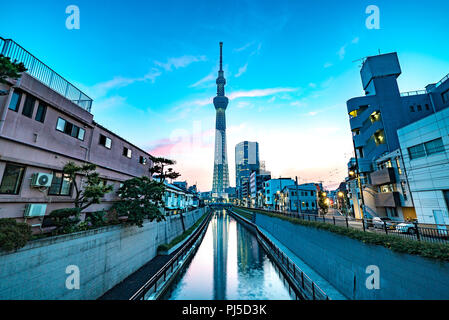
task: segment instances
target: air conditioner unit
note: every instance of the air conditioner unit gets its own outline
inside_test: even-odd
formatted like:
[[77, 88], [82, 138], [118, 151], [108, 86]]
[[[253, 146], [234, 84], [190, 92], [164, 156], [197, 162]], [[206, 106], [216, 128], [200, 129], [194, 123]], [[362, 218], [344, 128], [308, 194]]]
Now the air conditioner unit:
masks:
[[34, 173], [32, 176], [31, 186], [34, 187], [50, 187], [51, 185], [52, 180], [53, 176], [52, 174], [42, 173]]
[[27, 204], [25, 208], [24, 218], [25, 217], [40, 217], [45, 215], [47, 204]]

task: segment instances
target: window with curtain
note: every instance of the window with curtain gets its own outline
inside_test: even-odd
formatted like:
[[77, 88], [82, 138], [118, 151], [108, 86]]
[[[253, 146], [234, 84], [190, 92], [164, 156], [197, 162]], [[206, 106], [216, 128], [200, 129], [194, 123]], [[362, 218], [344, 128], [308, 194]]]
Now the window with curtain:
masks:
[[19, 194], [21, 184], [25, 169], [25, 167], [20, 165], [13, 164], [7, 163], [4, 171], [0, 186], [0, 194]]

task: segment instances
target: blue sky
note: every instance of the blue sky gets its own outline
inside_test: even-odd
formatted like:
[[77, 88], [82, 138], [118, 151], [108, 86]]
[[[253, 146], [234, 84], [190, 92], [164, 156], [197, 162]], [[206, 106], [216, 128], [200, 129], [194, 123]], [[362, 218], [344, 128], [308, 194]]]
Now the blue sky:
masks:
[[[94, 101], [92, 111], [96, 121], [148, 151], [176, 159], [183, 178], [191, 184], [197, 182], [202, 191], [210, 190], [212, 182], [215, 110], [210, 101], [216, 93], [215, 82], [218, 66], [218, 41], [224, 41], [224, 67], [227, 80], [226, 93], [231, 99], [227, 112], [228, 152], [231, 185], [235, 185], [234, 170], [234, 146], [242, 140], [259, 141], [262, 160], [274, 176], [299, 176], [301, 182], [322, 181], [331, 187], [339, 184], [346, 174], [345, 166], [353, 152], [345, 102], [352, 97], [362, 95], [359, 72], [360, 63], [352, 61], [377, 53], [398, 52], [403, 73], [398, 81], [402, 91], [423, 89], [425, 85], [438, 81], [449, 72], [449, 3], [445, 1], [346, 1], [342, 4], [335, 1], [118, 1], [75, 1], [12, 1], [2, 4], [0, 15], [0, 35], [5, 38], [12, 38], [92, 97]], [[65, 26], [67, 5], [77, 5], [80, 10], [80, 30], [68, 30]], [[377, 5], [380, 10], [380, 30], [370, 30], [365, 27], [367, 5]]]

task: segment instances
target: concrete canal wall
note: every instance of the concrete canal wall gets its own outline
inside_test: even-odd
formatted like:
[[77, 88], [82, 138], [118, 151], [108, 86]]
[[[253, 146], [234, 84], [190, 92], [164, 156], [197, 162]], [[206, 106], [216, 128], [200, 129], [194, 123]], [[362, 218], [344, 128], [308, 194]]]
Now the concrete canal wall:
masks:
[[[367, 245], [359, 241], [322, 230], [293, 224], [287, 221], [266, 216], [262, 214], [256, 214], [256, 224], [270, 233], [299, 257], [349, 299], [449, 299], [449, 263], [445, 263], [412, 255], [396, 253], [381, 246]], [[368, 289], [366, 285], [367, 278], [374, 275], [377, 266], [379, 273], [379, 288]]]
[[[166, 221], [156, 222], [146, 222], [143, 227], [111, 226], [93, 230], [33, 241], [14, 253], [0, 253], [0, 299], [95, 299], [130, 275], [156, 256], [158, 246], [169, 242], [182, 233], [182, 225], [179, 215], [167, 217]], [[73, 271], [66, 272], [66, 268], [72, 265], [79, 267], [80, 289], [67, 290], [66, 283], [67, 278], [74, 275]], [[193, 225], [205, 212], [206, 208], [202, 208], [188, 213], [184, 213], [184, 220], [186, 229]]]

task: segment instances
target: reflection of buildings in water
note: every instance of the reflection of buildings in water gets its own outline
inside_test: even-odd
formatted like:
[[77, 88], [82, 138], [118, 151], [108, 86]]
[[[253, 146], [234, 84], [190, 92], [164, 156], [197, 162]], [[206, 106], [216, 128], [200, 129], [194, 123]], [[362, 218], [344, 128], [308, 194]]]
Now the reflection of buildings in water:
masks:
[[214, 257], [213, 272], [214, 282], [213, 286], [214, 294], [214, 300], [226, 300], [226, 278], [228, 236], [229, 216], [224, 211], [216, 211], [214, 218], [212, 222], [213, 243]]
[[237, 252], [238, 274], [239, 291], [243, 290], [245, 291], [251, 288], [254, 292], [258, 292], [257, 288], [263, 289], [264, 284], [264, 277], [260, 274], [264, 272], [263, 270], [263, 255], [262, 248], [260, 247], [256, 237], [248, 231], [245, 227], [238, 223], [237, 226]]

